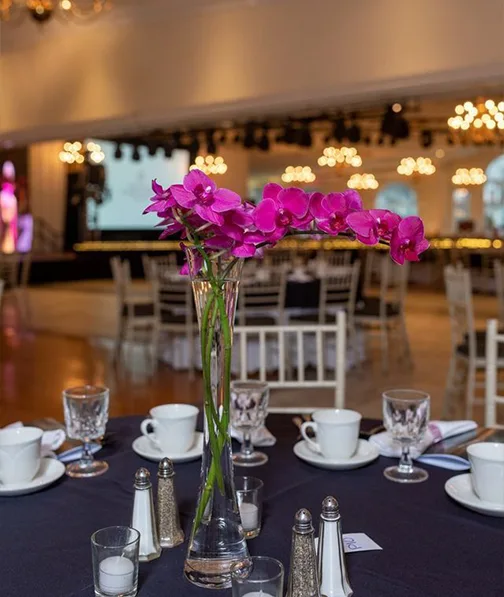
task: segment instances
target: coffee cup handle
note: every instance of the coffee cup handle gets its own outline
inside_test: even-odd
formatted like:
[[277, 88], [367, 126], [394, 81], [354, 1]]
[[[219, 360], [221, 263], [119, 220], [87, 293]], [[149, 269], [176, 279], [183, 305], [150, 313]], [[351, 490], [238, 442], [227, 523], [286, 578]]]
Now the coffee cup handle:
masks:
[[156, 421], [153, 419], [146, 419], [141, 422], [140, 427], [142, 434], [148, 438], [155, 446], [155, 447], [160, 448], [160, 445], [153, 432], [149, 432], [149, 427], [151, 427], [154, 431], [156, 427]]
[[302, 437], [314, 448], [317, 453], [321, 453], [321, 450], [319, 444], [307, 435], [307, 430], [311, 428], [316, 434], [317, 426], [316, 422], [307, 421], [302, 424], [301, 429], [300, 429]]

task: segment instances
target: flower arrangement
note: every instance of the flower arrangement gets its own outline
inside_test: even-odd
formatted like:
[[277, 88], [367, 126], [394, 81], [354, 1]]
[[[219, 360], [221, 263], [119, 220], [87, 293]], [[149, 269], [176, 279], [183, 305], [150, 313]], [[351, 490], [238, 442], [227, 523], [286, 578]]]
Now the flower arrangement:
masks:
[[[221, 492], [225, 491], [221, 460], [223, 448], [228, 440], [232, 333], [234, 306], [226, 303], [225, 288], [234, 264], [242, 258], [261, 256], [264, 248], [273, 246], [284, 237], [295, 235], [345, 235], [354, 237], [364, 245], [389, 244], [392, 259], [399, 264], [409, 261], [418, 261], [419, 255], [430, 246], [425, 238], [422, 220], [415, 216], [403, 218], [387, 210], [364, 210], [359, 194], [354, 190], [324, 195], [317, 192], [309, 195], [299, 188], [284, 188], [271, 182], [265, 186], [262, 200], [256, 205], [244, 201], [233, 191], [217, 187], [214, 181], [198, 169], [194, 169], [185, 176], [182, 184], [175, 184], [165, 189], [154, 180], [152, 186], [154, 194], [145, 212], [155, 212], [162, 220], [159, 225], [164, 228], [161, 238], [180, 232], [184, 241], [182, 245], [188, 259], [181, 272], [192, 276], [196, 299], [198, 304], [197, 290], [194, 282], [198, 275], [204, 278], [207, 291], [204, 303], [200, 303], [198, 313], [201, 336], [202, 364], [205, 392], [205, 414], [208, 425], [209, 441], [212, 456], [193, 525], [193, 534], [204, 517], [216, 484]], [[215, 406], [211, 378], [211, 345], [217, 327], [222, 335], [224, 359], [221, 408]]]

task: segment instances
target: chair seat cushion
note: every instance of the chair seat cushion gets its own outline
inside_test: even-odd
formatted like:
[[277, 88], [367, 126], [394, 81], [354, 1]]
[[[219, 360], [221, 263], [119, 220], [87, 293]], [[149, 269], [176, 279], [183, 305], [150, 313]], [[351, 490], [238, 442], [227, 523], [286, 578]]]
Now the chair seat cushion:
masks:
[[[485, 359], [486, 355], [486, 330], [479, 330], [475, 332], [476, 340], [476, 358]], [[465, 357], [469, 357], [469, 342], [467, 334], [463, 343], [457, 346], [457, 354]], [[498, 345], [498, 359], [504, 359], [504, 346], [501, 342]]]
[[[154, 317], [154, 304], [133, 304], [132, 312], [134, 317]], [[124, 305], [122, 312], [123, 317], [127, 317], [129, 314], [131, 309], [128, 305]]]
[[[368, 298], [356, 305], [355, 316], [358, 317], [380, 317], [380, 298]], [[386, 317], [392, 317], [400, 315], [399, 305], [387, 302], [385, 311]]]

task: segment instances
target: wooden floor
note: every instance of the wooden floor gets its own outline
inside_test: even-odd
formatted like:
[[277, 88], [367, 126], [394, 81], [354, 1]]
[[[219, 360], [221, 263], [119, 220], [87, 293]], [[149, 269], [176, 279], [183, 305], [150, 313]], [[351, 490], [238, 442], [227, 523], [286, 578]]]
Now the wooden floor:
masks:
[[[116, 304], [112, 285], [105, 281], [61, 284], [29, 289], [28, 296], [31, 314], [30, 327], [23, 326], [12, 295], [4, 299], [0, 335], [0, 426], [16, 420], [28, 421], [40, 417], [62, 418], [61, 393], [64, 388], [85, 383], [104, 384], [111, 389], [111, 416], [130, 414], [146, 414], [153, 405], [169, 402], [201, 402], [201, 380], [198, 374], [192, 382], [186, 372], [174, 371], [163, 363], [154, 371], [143, 347], [132, 348], [121, 366], [115, 367], [112, 361], [112, 344], [116, 323]], [[381, 411], [381, 392], [387, 388], [404, 387], [423, 389], [432, 395], [432, 418], [440, 417], [450, 350], [449, 325], [444, 296], [440, 294], [411, 291], [407, 303], [407, 323], [414, 361], [413, 369], [403, 368], [393, 358], [387, 375], [381, 371], [379, 347], [374, 339], [368, 347], [368, 360], [362, 368], [350, 371], [347, 378], [346, 404], [368, 416], [380, 417]], [[482, 326], [486, 318], [496, 316], [496, 302], [492, 297], [478, 296], [474, 299], [478, 323]], [[301, 404], [306, 392], [291, 395], [289, 401]], [[481, 421], [482, 413], [479, 409], [475, 418]]]

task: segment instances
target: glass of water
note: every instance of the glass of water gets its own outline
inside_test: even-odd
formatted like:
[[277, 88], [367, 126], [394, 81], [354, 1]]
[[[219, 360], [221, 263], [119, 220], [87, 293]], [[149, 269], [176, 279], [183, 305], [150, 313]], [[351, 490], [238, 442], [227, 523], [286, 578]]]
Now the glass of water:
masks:
[[413, 465], [410, 453], [410, 447], [423, 438], [429, 422], [430, 408], [430, 396], [424, 392], [413, 390], [391, 390], [383, 393], [383, 419], [385, 427], [393, 439], [401, 444], [402, 452], [399, 465], [386, 468], [384, 474], [387, 479], [397, 482], [406, 483], [415, 483], [427, 480], [429, 472]]
[[103, 461], [94, 460], [91, 450], [91, 441], [100, 438], [104, 435], [108, 419], [109, 399], [109, 388], [86, 385], [68, 389], [63, 392], [63, 398], [64, 412], [67, 436], [71, 439], [79, 439], [84, 443], [81, 459], [77, 462], [67, 464], [66, 473], [72, 477], [90, 477], [102, 474], [108, 469], [108, 464]]
[[234, 429], [243, 434], [242, 446], [240, 452], [233, 454], [234, 465], [250, 467], [264, 464], [268, 461], [268, 457], [264, 452], [255, 451], [251, 439], [252, 431], [262, 426], [266, 418], [269, 401], [269, 388], [267, 382], [255, 381], [233, 381], [231, 385], [231, 422]]

